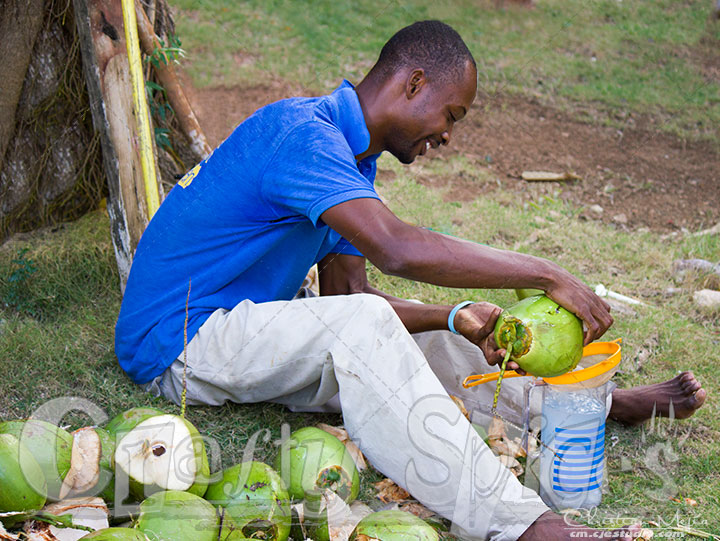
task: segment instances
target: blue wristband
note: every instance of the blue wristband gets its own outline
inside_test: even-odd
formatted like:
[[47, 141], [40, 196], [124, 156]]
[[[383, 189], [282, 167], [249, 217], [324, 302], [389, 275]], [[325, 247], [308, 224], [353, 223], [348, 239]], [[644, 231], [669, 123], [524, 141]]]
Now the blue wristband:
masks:
[[448, 326], [449, 330], [455, 334], [460, 334], [455, 328], [454, 324], [454, 320], [455, 316], [459, 310], [475, 302], [468, 300], [460, 303], [453, 307], [448, 317]]

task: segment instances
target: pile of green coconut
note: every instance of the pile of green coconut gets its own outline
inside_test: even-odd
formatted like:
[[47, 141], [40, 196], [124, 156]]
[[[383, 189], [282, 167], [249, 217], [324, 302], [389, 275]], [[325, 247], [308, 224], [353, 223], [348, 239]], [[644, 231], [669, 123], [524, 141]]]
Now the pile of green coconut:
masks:
[[373, 511], [355, 500], [360, 490], [359, 474], [352, 455], [337, 437], [319, 428], [307, 427], [297, 430], [281, 445], [273, 467], [258, 461], [244, 462], [211, 474], [203, 437], [187, 419], [152, 408], [134, 408], [118, 415], [104, 427], [84, 427], [72, 433], [44, 420], [7, 421], [0, 423], [0, 540], [27, 539], [68, 541], [82, 539], [106, 540], [197, 541], [256, 539], [275, 541], [310, 539], [321, 541], [333, 539], [400, 541], [408, 538], [431, 541], [440, 539], [436, 530], [414, 514], [398, 510]]

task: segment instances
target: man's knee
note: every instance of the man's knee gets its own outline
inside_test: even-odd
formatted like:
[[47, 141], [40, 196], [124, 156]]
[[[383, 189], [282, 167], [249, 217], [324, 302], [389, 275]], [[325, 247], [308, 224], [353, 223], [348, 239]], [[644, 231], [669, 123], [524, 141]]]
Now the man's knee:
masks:
[[356, 310], [362, 310], [362, 312], [371, 315], [376, 318], [381, 319], [390, 319], [396, 316], [395, 311], [387, 300], [378, 295], [367, 293], [359, 293], [348, 296]]

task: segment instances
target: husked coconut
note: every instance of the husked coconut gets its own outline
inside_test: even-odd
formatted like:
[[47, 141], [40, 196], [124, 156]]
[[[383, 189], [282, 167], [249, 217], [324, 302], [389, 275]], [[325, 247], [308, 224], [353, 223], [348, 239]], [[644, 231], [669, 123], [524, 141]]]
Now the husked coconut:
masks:
[[146, 419], [120, 437], [116, 448], [114, 457], [116, 477], [121, 471], [129, 480], [130, 493], [141, 501], [146, 496], [161, 490], [187, 491], [201, 497], [206, 491], [209, 477], [209, 465], [202, 437], [191, 423], [180, 416], [165, 414]]

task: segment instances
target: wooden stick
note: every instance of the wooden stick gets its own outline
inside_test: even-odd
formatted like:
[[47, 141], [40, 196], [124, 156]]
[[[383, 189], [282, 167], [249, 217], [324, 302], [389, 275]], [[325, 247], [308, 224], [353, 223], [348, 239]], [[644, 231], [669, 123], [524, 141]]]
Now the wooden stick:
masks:
[[[171, 62], [165, 57], [165, 62], [160, 62], [155, 67], [158, 78], [166, 93], [168, 99], [179, 121], [181, 128], [189, 141], [191, 149], [199, 161], [205, 158], [211, 153], [212, 149], [208, 143], [191, 106], [183, 91]], [[142, 48], [145, 54], [150, 55], [161, 46], [150, 22], [141, 4], [136, 0], [135, 3], [138, 31]]]

